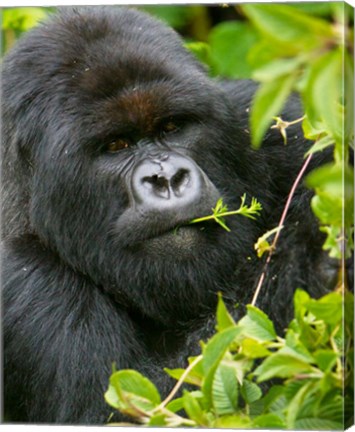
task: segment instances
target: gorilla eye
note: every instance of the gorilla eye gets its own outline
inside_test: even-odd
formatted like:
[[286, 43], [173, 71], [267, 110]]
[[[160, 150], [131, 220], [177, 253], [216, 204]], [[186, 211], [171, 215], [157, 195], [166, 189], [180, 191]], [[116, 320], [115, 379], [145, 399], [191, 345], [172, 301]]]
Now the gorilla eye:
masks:
[[111, 142], [107, 145], [106, 150], [111, 153], [114, 153], [119, 151], [130, 147], [130, 144], [128, 140], [122, 139], [118, 139], [116, 140]]
[[163, 134], [167, 134], [176, 132], [179, 128], [179, 127], [174, 121], [170, 120], [168, 121], [162, 125], [161, 130], [161, 131]]

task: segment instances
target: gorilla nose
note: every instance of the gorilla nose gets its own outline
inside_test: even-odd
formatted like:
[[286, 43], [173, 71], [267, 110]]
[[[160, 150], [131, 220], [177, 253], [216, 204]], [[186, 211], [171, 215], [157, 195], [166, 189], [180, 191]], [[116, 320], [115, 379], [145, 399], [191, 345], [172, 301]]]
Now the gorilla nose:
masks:
[[150, 208], [158, 208], [160, 209], [184, 205], [192, 203], [201, 196], [201, 190], [203, 182], [201, 171], [192, 160], [177, 154], [166, 154], [162, 157], [158, 158], [148, 158], [141, 162], [134, 170], [132, 180], [132, 190], [134, 198], [137, 204], [147, 205]]

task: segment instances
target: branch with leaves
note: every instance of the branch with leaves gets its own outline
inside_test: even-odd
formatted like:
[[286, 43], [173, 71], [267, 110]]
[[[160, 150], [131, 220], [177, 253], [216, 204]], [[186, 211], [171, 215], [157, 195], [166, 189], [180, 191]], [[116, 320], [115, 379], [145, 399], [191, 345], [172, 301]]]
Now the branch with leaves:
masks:
[[240, 215], [253, 219], [260, 215], [262, 209], [262, 205], [258, 202], [256, 198], [252, 198], [250, 206], [245, 204], [246, 198], [246, 193], [241, 198], [241, 204], [238, 210], [229, 211], [227, 206], [223, 204], [223, 199], [221, 198], [218, 200], [216, 206], [212, 210], [212, 214], [210, 215], [194, 219], [189, 223], [192, 224], [199, 223], [209, 221], [214, 221], [224, 228], [226, 231], [230, 232], [230, 230], [226, 224], [224, 218], [229, 216]]

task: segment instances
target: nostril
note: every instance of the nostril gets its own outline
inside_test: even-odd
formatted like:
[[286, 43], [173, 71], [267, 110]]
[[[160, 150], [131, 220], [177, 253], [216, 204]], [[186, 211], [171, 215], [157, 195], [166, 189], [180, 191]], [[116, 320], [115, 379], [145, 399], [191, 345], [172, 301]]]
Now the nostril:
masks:
[[160, 175], [153, 175], [151, 176], [146, 176], [142, 178], [141, 182], [143, 186], [154, 192], [157, 196], [168, 199], [170, 196], [169, 183], [168, 179], [164, 176]]
[[186, 169], [179, 169], [177, 173], [173, 176], [170, 183], [171, 183], [171, 187], [175, 194], [180, 195], [185, 189], [188, 185], [190, 181], [190, 172]]

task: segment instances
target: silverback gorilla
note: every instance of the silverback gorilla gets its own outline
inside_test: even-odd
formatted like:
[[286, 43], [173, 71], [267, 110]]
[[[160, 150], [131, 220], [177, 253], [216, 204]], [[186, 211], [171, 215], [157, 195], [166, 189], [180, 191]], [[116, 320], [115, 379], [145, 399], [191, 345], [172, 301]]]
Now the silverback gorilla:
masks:
[[[103, 399], [112, 366], [136, 369], [150, 377], [165, 395], [173, 385], [161, 368], [185, 366], [186, 357], [199, 351], [198, 341], [213, 333], [217, 292], [222, 292], [229, 305], [250, 303], [264, 262], [256, 257], [253, 246], [258, 237], [278, 223], [287, 195], [300, 169], [307, 146], [297, 125], [293, 127], [286, 147], [276, 130], [268, 132], [260, 151], [251, 150], [247, 114], [256, 85], [250, 81], [211, 80], [204, 69], [184, 47], [177, 33], [150, 17], [133, 9], [113, 7], [63, 8], [60, 12], [24, 36], [4, 60], [2, 99], [2, 176], [3, 198], [2, 223], [2, 267], [5, 412], [11, 422], [98, 424], [107, 422], [111, 411]], [[300, 286], [317, 296], [331, 288], [337, 269], [322, 250], [323, 237], [309, 208], [311, 192], [301, 185], [298, 189], [257, 304], [283, 329], [291, 315], [293, 291]], [[242, 195], [259, 199], [264, 209], [256, 221], [237, 216], [227, 220], [231, 233], [214, 223], [187, 225], [194, 218], [210, 214], [220, 196], [229, 209], [238, 209]], [[302, 115], [297, 99], [292, 96], [282, 117], [294, 120]], [[322, 163], [328, 156], [322, 153], [309, 168]]]

